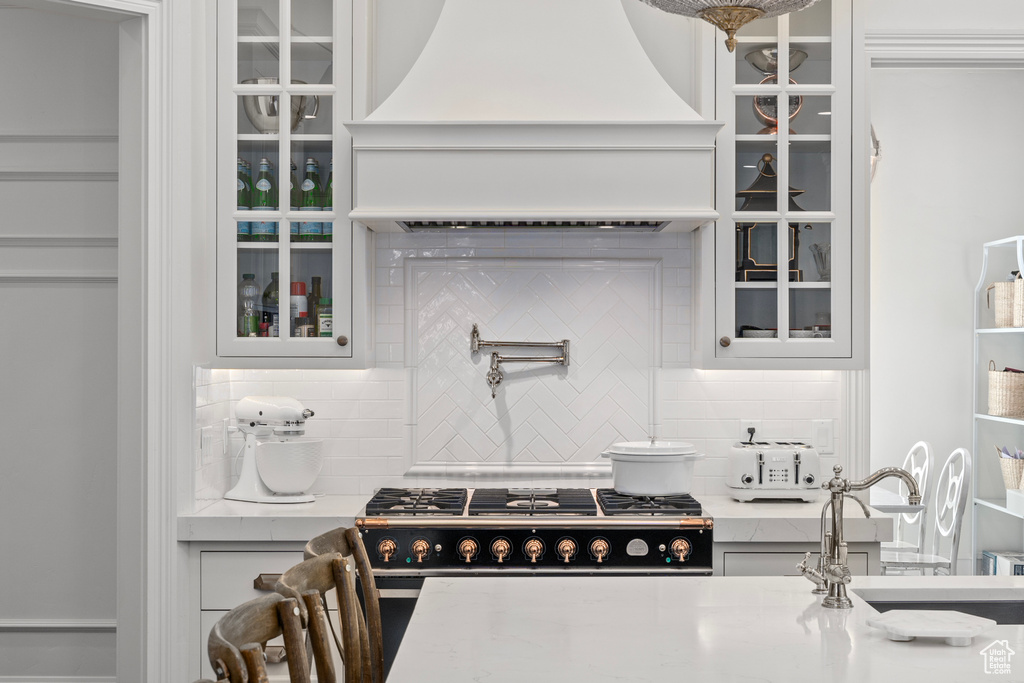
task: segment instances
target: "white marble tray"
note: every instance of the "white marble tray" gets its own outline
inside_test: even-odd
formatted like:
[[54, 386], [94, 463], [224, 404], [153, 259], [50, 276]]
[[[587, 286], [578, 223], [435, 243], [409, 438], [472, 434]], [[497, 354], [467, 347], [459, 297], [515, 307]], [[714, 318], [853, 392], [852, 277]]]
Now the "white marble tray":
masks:
[[955, 646], [970, 646], [973, 637], [982, 633], [997, 625], [995, 621], [955, 611], [933, 610], [892, 610], [866, 620], [867, 625], [883, 630], [888, 638], [895, 641], [910, 641], [917, 637], [943, 638], [947, 644]]

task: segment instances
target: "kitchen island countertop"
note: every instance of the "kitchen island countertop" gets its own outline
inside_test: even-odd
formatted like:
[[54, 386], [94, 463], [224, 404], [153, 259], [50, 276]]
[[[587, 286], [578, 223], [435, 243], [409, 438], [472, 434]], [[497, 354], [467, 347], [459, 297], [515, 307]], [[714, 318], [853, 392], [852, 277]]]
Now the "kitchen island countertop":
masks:
[[[178, 541], [287, 541], [304, 542], [321, 533], [340, 526], [351, 526], [369, 498], [369, 494], [319, 496], [313, 503], [293, 504], [262, 504], [223, 500], [216, 501], [196, 512], [178, 516]], [[715, 542], [817, 542], [820, 537], [820, 516], [825, 497], [814, 503], [783, 501], [739, 502], [726, 495], [702, 495], [698, 497], [706, 513], [715, 519]], [[892, 518], [876, 511], [867, 519], [856, 504], [848, 504], [844, 507], [846, 540], [850, 542], [888, 541], [892, 539]]]
[[[834, 681], [865, 682], [913, 679], [934, 683], [1024, 679], [1024, 625], [999, 625], [975, 637], [968, 647], [953, 647], [931, 637], [896, 643], [864, 622], [878, 613], [858, 595], [858, 591], [923, 589], [948, 598], [967, 595], [982, 598], [1024, 594], [1024, 577], [855, 577], [849, 588], [854, 607], [848, 611], [821, 608], [821, 596], [810, 594], [811, 583], [801, 577], [573, 577], [427, 578], [388, 680], [432, 682], [483, 681], [494, 683], [526, 681], [776, 681], [780, 683]], [[1007, 675], [988, 676], [986, 666], [998, 666], [987, 655], [1003, 647], [1021, 655], [1009, 658]]]

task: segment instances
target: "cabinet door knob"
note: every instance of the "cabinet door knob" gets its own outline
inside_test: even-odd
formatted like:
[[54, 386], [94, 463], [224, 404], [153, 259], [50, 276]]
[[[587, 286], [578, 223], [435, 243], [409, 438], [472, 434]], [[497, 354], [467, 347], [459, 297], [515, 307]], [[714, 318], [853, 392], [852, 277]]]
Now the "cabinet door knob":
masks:
[[720, 338], [719, 343], [722, 347], [727, 347], [731, 345], [731, 338], [727, 336], [724, 336]]
[[347, 336], [341, 335], [337, 337], [337, 343], [338, 345], [343, 347], [347, 345], [349, 340]]

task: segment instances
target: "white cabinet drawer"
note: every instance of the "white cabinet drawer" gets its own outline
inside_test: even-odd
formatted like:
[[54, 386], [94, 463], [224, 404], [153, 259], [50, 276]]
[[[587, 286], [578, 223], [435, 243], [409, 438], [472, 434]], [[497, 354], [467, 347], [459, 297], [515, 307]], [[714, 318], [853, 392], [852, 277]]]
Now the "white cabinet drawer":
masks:
[[200, 610], [227, 610], [267, 593], [256, 590], [252, 584], [259, 574], [280, 574], [304, 560], [302, 550], [290, 551], [205, 551], [200, 553]]
[[[792, 576], [801, 574], [795, 567], [804, 559], [804, 554], [797, 552], [724, 552], [722, 574], [726, 576]], [[866, 553], [849, 552], [848, 557], [848, 565], [853, 575], [868, 575], [868, 558]], [[813, 554], [808, 561], [809, 566], [815, 567], [817, 562], [817, 554]]]

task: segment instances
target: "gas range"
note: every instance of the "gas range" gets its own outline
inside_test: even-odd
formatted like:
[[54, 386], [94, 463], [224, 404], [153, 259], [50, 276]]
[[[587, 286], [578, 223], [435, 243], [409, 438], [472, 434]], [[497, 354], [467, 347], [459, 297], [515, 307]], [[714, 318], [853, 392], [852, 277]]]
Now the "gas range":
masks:
[[692, 496], [635, 497], [620, 494], [611, 489], [560, 488], [556, 489], [440, 488], [436, 489], [381, 489], [368, 501], [363, 515], [357, 518], [377, 578], [499, 574], [647, 574], [671, 572], [709, 576], [712, 570], [713, 521]]

